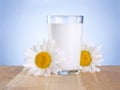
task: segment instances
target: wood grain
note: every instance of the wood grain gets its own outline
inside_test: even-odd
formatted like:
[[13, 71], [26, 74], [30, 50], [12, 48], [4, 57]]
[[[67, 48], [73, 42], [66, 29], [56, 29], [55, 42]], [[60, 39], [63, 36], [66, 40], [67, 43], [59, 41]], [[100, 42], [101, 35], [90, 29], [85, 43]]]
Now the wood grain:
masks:
[[5, 87], [8, 83], [9, 82], [22, 70], [22, 67], [20, 66], [0, 66], [0, 90], [4, 90]]
[[[40, 77], [26, 76], [24, 72], [20, 72], [22, 69], [22, 67], [3, 67], [4, 66], [0, 67], [0, 87], [4, 87], [5, 90], [120, 90], [120, 66], [102, 66], [101, 68], [101, 72], [97, 73], [81, 73], [78, 75], [70, 75], [66, 76], [52, 75], [49, 77]], [[0, 89], [1, 90], [4, 88]]]

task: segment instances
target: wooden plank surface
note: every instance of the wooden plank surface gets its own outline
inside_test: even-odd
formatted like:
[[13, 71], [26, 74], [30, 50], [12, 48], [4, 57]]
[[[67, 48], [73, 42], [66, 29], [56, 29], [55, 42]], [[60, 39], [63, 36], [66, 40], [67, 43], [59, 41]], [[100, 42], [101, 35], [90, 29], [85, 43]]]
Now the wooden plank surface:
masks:
[[0, 66], [0, 90], [4, 90], [5, 86], [19, 73], [22, 69], [22, 67], [20, 66]]
[[97, 73], [81, 73], [78, 75], [70, 75], [66, 76], [52, 75], [49, 77], [35, 77], [31, 76], [27, 77], [22, 71], [21, 73], [22, 67], [18, 66], [1, 66], [0, 69], [0, 90], [2, 90], [4, 88], [6, 90], [120, 90], [120, 66], [102, 66], [101, 68], [101, 72]]

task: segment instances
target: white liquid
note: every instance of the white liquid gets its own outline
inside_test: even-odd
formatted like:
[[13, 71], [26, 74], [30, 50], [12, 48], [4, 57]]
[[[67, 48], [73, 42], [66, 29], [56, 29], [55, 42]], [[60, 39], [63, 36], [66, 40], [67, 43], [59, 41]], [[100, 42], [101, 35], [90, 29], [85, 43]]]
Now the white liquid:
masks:
[[63, 65], [63, 67], [62, 65], [63, 70], [77, 70], [79, 69], [80, 59], [81, 48], [82, 36], [82, 24], [49, 24], [49, 38], [54, 39], [56, 43], [57, 47], [61, 48], [64, 52], [67, 59]]

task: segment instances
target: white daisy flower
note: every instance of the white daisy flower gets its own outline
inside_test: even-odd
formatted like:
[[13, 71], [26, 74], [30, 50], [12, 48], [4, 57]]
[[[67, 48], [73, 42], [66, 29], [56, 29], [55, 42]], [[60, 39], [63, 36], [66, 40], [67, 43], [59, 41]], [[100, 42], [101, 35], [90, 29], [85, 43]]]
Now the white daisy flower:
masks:
[[37, 43], [39, 44], [32, 46], [34, 47], [26, 50], [25, 51], [25, 55], [26, 55], [25, 59], [26, 63], [24, 66], [23, 72], [24, 70], [27, 74], [28, 75], [40, 76], [44, 75], [42, 76], [47, 76], [51, 74], [52, 73], [57, 74], [57, 72], [61, 71], [61, 65], [62, 65], [61, 63], [65, 60], [64, 55], [64, 54], [60, 49], [55, 47], [55, 41], [53, 40], [48, 40], [47, 42], [45, 41], [44, 40], [42, 44]]
[[102, 61], [102, 55], [100, 51], [101, 49], [101, 45], [100, 45], [96, 47], [87, 45], [88, 44], [84, 44], [82, 47], [81, 55], [80, 64], [80, 70], [83, 72], [98, 72], [101, 70], [97, 67], [100, 66], [100, 62]]

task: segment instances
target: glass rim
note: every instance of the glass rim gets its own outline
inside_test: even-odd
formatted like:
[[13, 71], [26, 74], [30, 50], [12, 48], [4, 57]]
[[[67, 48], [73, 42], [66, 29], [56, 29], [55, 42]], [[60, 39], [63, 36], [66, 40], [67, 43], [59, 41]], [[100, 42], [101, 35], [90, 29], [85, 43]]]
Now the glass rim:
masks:
[[[56, 23], [55, 21], [56, 21], [56, 19], [62, 19], [62, 20], [67, 20], [65, 22], [57, 22], [57, 23], [68, 23], [67, 21], [68, 21], [69, 19], [75, 19], [71, 23], [76, 23], [75, 20], [78, 20], [77, 23], [83, 23], [83, 20], [84, 20], [84, 16], [81, 15], [49, 15], [46, 17], [48, 23]], [[69, 23], [70, 23], [70, 22]]]
[[79, 17], [83, 18], [85, 16], [81, 15], [48, 15], [45, 17]]

